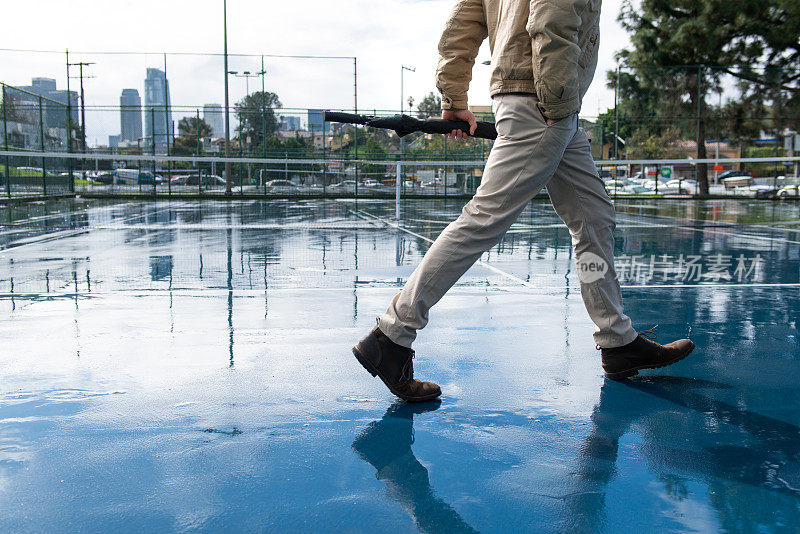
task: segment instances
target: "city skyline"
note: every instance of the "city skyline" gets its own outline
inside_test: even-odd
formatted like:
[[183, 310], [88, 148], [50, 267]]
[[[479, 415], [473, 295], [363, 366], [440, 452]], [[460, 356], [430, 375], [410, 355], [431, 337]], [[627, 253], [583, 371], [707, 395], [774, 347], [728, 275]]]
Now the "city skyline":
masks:
[[[406, 73], [404, 94], [418, 101], [434, 88], [434, 74], [438, 57], [437, 43], [454, 2], [450, 0], [407, 1], [401, 0], [378, 0], [362, 5], [353, 1], [335, 4], [312, 0], [300, 11], [294, 4], [246, 4], [230, 2], [228, 8], [229, 70], [258, 72], [261, 67], [260, 53], [270, 54], [339, 56], [343, 59], [298, 59], [265, 56], [266, 89], [279, 95], [283, 105], [305, 115], [305, 108], [353, 108], [353, 55], [358, 57], [358, 102], [360, 110], [397, 110], [400, 96], [400, 64], [416, 67], [416, 73]], [[90, 143], [105, 140], [106, 135], [117, 133], [118, 124], [101, 109], [117, 102], [122, 87], [137, 87], [142, 92], [139, 73], [143, 67], [163, 67], [165, 51], [175, 123], [184, 115], [195, 115], [204, 103], [224, 101], [224, 70], [222, 58], [222, 4], [204, 0], [193, 3], [190, 10], [183, 4], [144, 1], [125, 14], [127, 25], [149, 28], [146, 43], [123, 35], [112, 12], [89, 9], [84, 17], [76, 18], [69, 5], [51, 4], [50, 15], [34, 32], [11, 24], [4, 36], [7, 47], [61, 51], [48, 54], [2, 52], [4, 64], [3, 82], [17, 85], [34, 73], [48, 74], [64, 86], [64, 48], [70, 49], [71, 61], [95, 61], [88, 71], [96, 77], [86, 82], [87, 132]], [[615, 67], [614, 53], [629, 43], [627, 34], [616, 21], [622, 0], [608, 0], [603, 3], [598, 72], [584, 101], [583, 114], [589, 118], [613, 105], [613, 91], [606, 88], [605, 71]], [[478, 56], [469, 93], [470, 103], [488, 105], [490, 67], [481, 64], [492, 56], [485, 43]], [[246, 80], [231, 77], [229, 84], [231, 106], [246, 95]], [[176, 32], [172, 20], [186, 20], [195, 31]], [[266, 32], [254, 20], [281, 20]], [[23, 6], [10, 5], [8, 16], [24, 16]], [[69, 27], [58, 24], [58, 20], [74, 20]], [[84, 51], [108, 51], [114, 54], [94, 54]], [[371, 22], [366, 28], [362, 22], [366, 16]], [[154, 11], [163, 15], [153, 19]], [[248, 57], [234, 54], [254, 54]]]

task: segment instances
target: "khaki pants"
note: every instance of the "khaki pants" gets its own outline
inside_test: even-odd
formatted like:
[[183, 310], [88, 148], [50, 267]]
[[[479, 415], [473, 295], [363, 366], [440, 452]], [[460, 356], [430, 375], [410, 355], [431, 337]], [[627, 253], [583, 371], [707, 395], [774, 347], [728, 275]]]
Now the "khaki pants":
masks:
[[483, 253], [498, 242], [532, 198], [545, 186], [557, 213], [570, 231], [583, 301], [596, 329], [594, 335], [595, 343], [604, 348], [626, 345], [637, 336], [623, 310], [621, 292], [613, 264], [615, 210], [596, 171], [585, 132], [577, 126], [577, 113], [548, 127], [538, 109], [535, 96], [522, 94], [495, 95], [497, 139], [488, 158], [482, 181], [474, 196], [464, 207], [460, 216], [440, 234], [378, 323], [380, 330], [396, 343], [410, 348], [418, 330], [427, 324], [429, 311]]

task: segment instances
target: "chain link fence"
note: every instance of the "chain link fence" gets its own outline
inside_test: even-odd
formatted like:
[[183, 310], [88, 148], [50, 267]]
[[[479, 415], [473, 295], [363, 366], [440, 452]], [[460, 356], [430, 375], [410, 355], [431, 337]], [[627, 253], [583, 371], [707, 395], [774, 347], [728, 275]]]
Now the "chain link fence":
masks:
[[[28, 52], [34, 69], [67, 71], [70, 89], [56, 89], [56, 79], [34, 78], [30, 86], [3, 86], [3, 191], [6, 197], [66, 193], [93, 195], [153, 194], [157, 195], [366, 196], [432, 196], [470, 196], [478, 188], [492, 143], [484, 140], [453, 141], [441, 136], [413, 134], [401, 140], [389, 131], [323, 122], [323, 108], [380, 115], [399, 111], [358, 109], [358, 78], [356, 57], [231, 55], [230, 69], [225, 72], [221, 54], [80, 53], [70, 55]], [[581, 115], [581, 126], [588, 132], [600, 175], [611, 195], [742, 195], [754, 197], [797, 197], [800, 142], [796, 82], [779, 70], [760, 72], [699, 65], [674, 67], [622, 66], [608, 74], [608, 85], [615, 93], [615, 106], [597, 116]], [[95, 77], [120, 86], [119, 100], [98, 102], [91, 96]], [[202, 72], [217, 73], [202, 82], [208, 104], [186, 105], [186, 87], [196, 84]], [[291, 95], [303, 86], [303, 98], [320, 106], [301, 108], [284, 106], [279, 95]], [[490, 106], [475, 106], [479, 119], [493, 120]], [[429, 117], [437, 111], [409, 104], [412, 114]], [[329, 93], [334, 86], [352, 102], [332, 101]], [[230, 103], [220, 102], [225, 78], [231, 89]]]
[[[684, 180], [695, 193], [695, 182], [708, 181], [710, 193], [732, 193], [774, 196], [785, 186], [796, 186], [792, 193], [797, 194], [798, 164], [796, 156], [800, 154], [800, 109], [797, 83], [780, 69], [729, 68], [713, 66], [696, 65], [669, 67], [641, 66], [621, 66], [608, 74], [608, 86], [615, 93], [615, 105], [605, 113], [584, 123], [593, 140], [592, 147], [594, 158], [609, 161], [601, 170], [606, 179], [619, 179], [621, 188], [632, 178], [648, 178], [652, 189], [659, 181]], [[653, 165], [615, 165], [613, 160], [655, 160]], [[684, 159], [680, 164], [658, 165], [657, 160]], [[696, 160], [710, 160], [705, 164]]]

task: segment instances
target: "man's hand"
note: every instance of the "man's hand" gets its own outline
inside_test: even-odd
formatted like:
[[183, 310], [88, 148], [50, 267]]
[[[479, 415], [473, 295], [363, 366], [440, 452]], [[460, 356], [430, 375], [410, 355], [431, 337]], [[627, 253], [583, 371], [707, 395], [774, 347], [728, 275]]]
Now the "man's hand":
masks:
[[442, 118], [446, 120], [460, 120], [469, 123], [469, 134], [459, 129], [454, 130], [445, 136], [451, 138], [466, 139], [475, 132], [477, 125], [476, 119], [473, 113], [468, 110], [442, 110]]

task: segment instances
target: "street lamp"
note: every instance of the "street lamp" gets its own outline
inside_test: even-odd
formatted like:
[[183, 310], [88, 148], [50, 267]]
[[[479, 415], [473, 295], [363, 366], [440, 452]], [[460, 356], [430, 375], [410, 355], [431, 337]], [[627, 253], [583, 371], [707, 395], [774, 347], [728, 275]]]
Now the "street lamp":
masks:
[[404, 102], [404, 71], [408, 70], [408, 71], [412, 72], [416, 72], [414, 67], [407, 67], [401, 64], [401, 86], [400, 90], [401, 94], [401, 100], [400, 113], [403, 114]]
[[[402, 167], [402, 162], [405, 157], [405, 147], [404, 138], [400, 136], [400, 160], [397, 165], [396, 172], [395, 199], [395, 218], [399, 220], [400, 218], [400, 202], [401, 182], [404, 175]], [[400, 114], [403, 115], [404, 103], [404, 72], [407, 70], [411, 72], [415, 72], [415, 68], [401, 65], [401, 88], [400, 86], [401, 99]]]
[[224, 37], [224, 85], [225, 107], [225, 154], [226, 160], [225, 165], [225, 195], [232, 195], [231, 168], [230, 162], [226, 158], [230, 158], [230, 144], [229, 99], [228, 74], [228, 54], [227, 31], [227, 0], [223, 0], [223, 15]]
[[250, 71], [243, 71], [241, 74], [237, 71], [228, 71], [228, 73], [237, 77], [244, 78], [246, 79], [246, 92], [249, 97], [249, 79], [255, 77], [262, 76], [266, 73], [263, 70], [255, 73], [251, 73]]

